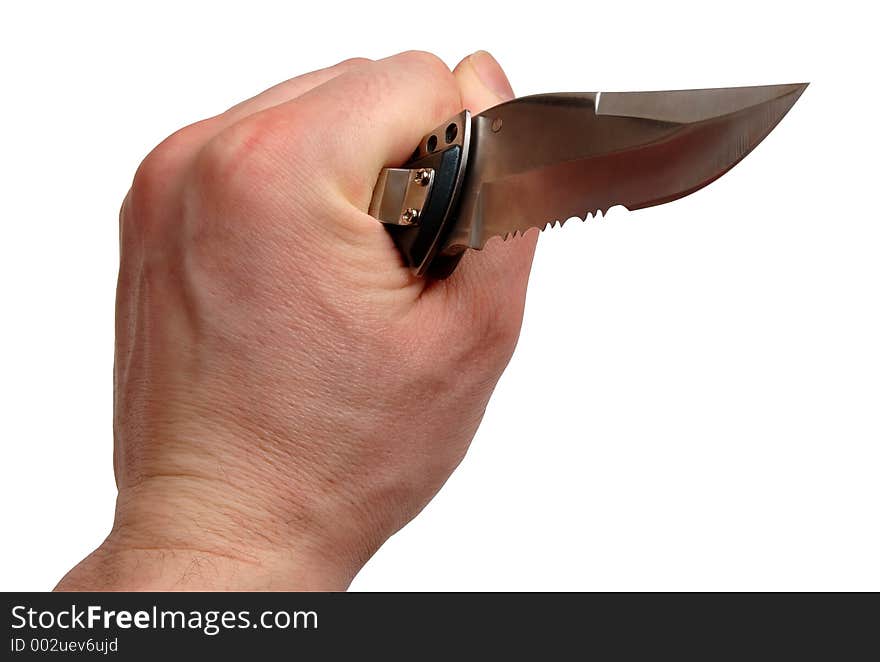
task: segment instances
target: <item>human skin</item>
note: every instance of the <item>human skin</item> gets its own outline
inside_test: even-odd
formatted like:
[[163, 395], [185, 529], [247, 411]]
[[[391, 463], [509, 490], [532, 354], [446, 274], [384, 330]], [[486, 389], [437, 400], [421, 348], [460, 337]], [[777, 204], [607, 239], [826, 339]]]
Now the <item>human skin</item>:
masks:
[[432, 282], [412, 276], [383, 227], [365, 213], [380, 169], [402, 164], [423, 135], [464, 108], [477, 112], [513, 96], [506, 78], [492, 56], [478, 51], [451, 71], [434, 55], [410, 51], [381, 61], [352, 60], [287, 81], [221, 114], [182, 129], [158, 145], [139, 167], [120, 213], [120, 264], [117, 296], [114, 383], [114, 464], [118, 493], [113, 529], [103, 543], [59, 582], [58, 590], [343, 590], [382, 543], [420, 512], [462, 460], [517, 341], [537, 232], [468, 253], [450, 279]]

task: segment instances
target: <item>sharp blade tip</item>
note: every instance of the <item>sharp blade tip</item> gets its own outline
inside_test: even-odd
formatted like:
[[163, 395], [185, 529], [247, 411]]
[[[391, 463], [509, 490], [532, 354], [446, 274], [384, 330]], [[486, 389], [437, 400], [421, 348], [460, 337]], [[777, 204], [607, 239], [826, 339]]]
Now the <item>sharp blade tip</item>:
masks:
[[784, 86], [790, 88], [790, 92], [797, 94], [798, 96], [804, 92], [810, 83], [808, 82], [802, 82], [798, 83], [792, 83]]
[[783, 84], [772, 86], [778, 90], [776, 98], [781, 98], [792, 95], [793, 99], [792, 103], [794, 103], [806, 89], [809, 85], [808, 81], [807, 82], [795, 83]]

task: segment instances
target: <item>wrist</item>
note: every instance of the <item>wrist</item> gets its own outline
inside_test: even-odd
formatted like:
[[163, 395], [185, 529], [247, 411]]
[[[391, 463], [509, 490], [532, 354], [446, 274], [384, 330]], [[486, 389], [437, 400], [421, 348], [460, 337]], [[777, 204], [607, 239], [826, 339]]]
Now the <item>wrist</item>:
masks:
[[64, 576], [56, 587], [55, 591], [344, 591], [351, 581], [326, 568], [293, 563], [280, 557], [238, 558], [203, 549], [127, 548], [106, 542]]
[[202, 484], [193, 477], [163, 476], [142, 481], [137, 487], [120, 490], [113, 529], [105, 541], [61, 580], [55, 590], [117, 590], [122, 591], [205, 590], [317, 590], [340, 591], [346, 589], [360, 566], [344, 554], [329, 550], [297, 523], [297, 517], [283, 521], [263, 509], [255, 497], [252, 503], [215, 485]]

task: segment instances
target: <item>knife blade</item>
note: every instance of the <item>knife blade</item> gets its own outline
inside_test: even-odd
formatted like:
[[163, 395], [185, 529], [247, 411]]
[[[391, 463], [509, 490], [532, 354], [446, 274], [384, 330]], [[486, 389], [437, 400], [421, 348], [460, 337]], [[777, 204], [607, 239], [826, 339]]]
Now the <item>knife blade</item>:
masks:
[[409, 267], [418, 275], [444, 279], [452, 273], [466, 249], [482, 249], [491, 237], [512, 238], [533, 227], [542, 228], [571, 219], [605, 214], [612, 205], [634, 210], [669, 202], [699, 190], [731, 169], [768, 135], [798, 99], [808, 84], [645, 92], [599, 93], [555, 93], [523, 97], [495, 106], [472, 118], [466, 110], [425, 135], [407, 165], [382, 171], [368, 212], [386, 225]]

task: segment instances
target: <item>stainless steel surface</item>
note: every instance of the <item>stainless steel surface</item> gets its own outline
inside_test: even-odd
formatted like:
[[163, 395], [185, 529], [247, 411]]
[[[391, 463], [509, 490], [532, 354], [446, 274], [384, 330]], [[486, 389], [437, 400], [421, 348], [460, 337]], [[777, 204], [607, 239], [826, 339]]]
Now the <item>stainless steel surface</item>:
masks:
[[388, 224], [413, 225], [417, 222], [419, 213], [423, 207], [432, 189], [434, 170], [430, 168], [407, 169], [387, 168], [381, 172], [374, 191], [369, 210], [370, 214], [382, 222]]
[[413, 161], [454, 146], [460, 146], [465, 151], [469, 148], [470, 136], [471, 114], [467, 109], [437, 127], [430, 133], [424, 136], [415, 151], [410, 160]]
[[606, 211], [617, 204], [633, 210], [663, 203], [688, 195], [718, 178], [748, 154], [777, 124], [806, 88], [806, 83], [770, 86], [655, 92], [546, 94], [522, 98], [494, 107], [473, 118], [471, 152], [456, 223], [443, 245], [443, 251], [453, 253], [465, 247], [482, 248], [490, 237], [515, 235], [533, 227]]

